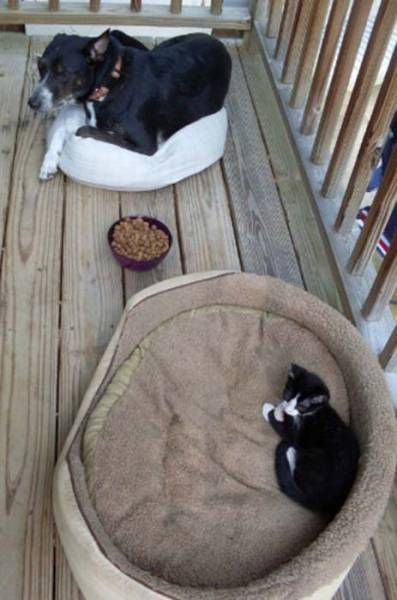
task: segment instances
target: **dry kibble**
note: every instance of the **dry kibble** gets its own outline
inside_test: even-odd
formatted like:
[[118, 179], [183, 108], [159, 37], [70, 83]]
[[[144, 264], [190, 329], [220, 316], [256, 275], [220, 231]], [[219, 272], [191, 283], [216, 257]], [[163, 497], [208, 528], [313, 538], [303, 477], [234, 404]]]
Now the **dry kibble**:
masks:
[[159, 257], [165, 253], [169, 248], [169, 239], [166, 233], [159, 229], [155, 225], [151, 225], [139, 217], [135, 219], [128, 217], [115, 226], [113, 233], [113, 238], [111, 244], [112, 248], [120, 255], [139, 261], [148, 260]]

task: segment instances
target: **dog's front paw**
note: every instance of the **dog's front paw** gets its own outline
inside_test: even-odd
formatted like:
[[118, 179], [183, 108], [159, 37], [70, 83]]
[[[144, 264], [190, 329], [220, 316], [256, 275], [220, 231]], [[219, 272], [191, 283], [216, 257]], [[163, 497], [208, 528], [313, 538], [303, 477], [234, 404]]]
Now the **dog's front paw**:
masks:
[[44, 159], [41, 167], [39, 175], [39, 179], [43, 181], [47, 181], [54, 177], [58, 170], [58, 163], [59, 159], [58, 155], [47, 154]]
[[269, 415], [272, 410], [274, 410], [274, 405], [273, 405], [270, 403], [264, 403], [262, 409], [262, 413], [264, 418], [268, 423], [269, 421]]

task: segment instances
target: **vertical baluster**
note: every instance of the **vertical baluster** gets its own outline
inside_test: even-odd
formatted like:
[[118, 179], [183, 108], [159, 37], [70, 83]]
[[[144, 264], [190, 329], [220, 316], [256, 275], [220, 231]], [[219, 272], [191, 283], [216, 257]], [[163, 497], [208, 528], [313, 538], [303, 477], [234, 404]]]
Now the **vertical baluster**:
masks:
[[141, 11], [142, 1], [143, 0], [130, 0], [130, 8], [132, 11], [139, 12]]
[[322, 164], [328, 160], [333, 137], [341, 112], [343, 102], [356, 57], [371, 8], [372, 4], [372, 0], [356, 0], [353, 4], [332, 80], [327, 96], [314, 144], [311, 158], [314, 163]]
[[362, 310], [363, 316], [369, 320], [378, 320], [390, 301], [397, 286], [397, 234], [396, 234], [386, 256], [383, 261], [379, 271]]
[[348, 160], [354, 146], [371, 91], [373, 87], [397, 18], [397, 1], [383, 0], [381, 4], [357, 79], [335, 146], [322, 188], [322, 194], [326, 197], [333, 197], [344, 174]]
[[211, 0], [211, 14], [216, 15], [220, 15], [222, 14], [223, 6], [223, 0]]
[[295, 77], [302, 48], [314, 2], [314, 0], [302, 0], [297, 9], [291, 36], [287, 51], [282, 73], [281, 81], [284, 83], [292, 83]]
[[397, 196], [397, 146], [390, 159], [380, 187], [376, 195], [354, 249], [351, 256], [348, 267], [351, 272], [356, 274], [361, 273], [368, 263], [376, 248], [377, 242], [385, 227], [395, 205]]
[[385, 78], [379, 93], [358, 154], [353, 171], [336, 220], [335, 228], [343, 233], [350, 231], [353, 225], [363, 197], [367, 188], [373, 169], [376, 165], [387, 134], [389, 130], [389, 126], [396, 109], [397, 89], [397, 47], [392, 58]]
[[303, 0], [286, 0], [283, 13], [278, 37], [275, 49], [274, 56], [277, 60], [284, 60], [290, 40], [298, 6]]
[[397, 371], [397, 325], [393, 331], [391, 335], [379, 357], [380, 364], [385, 370], [390, 371]]
[[101, 0], [90, 0], [89, 4], [89, 8], [91, 12], [98, 12], [100, 9]]
[[317, 56], [329, 7], [329, 0], [321, 0], [313, 5], [299, 63], [289, 104], [294, 108], [302, 108], [309, 88], [313, 70]]
[[171, 0], [170, 8], [170, 12], [174, 14], [180, 14], [182, 10], [182, 0]]
[[313, 134], [316, 128], [326, 92], [327, 84], [329, 80], [335, 58], [338, 42], [347, 13], [349, 5], [349, 0], [336, 0], [333, 4], [328, 22], [311, 86], [300, 131], [305, 135], [309, 135]]
[[270, 6], [269, 17], [266, 30], [266, 36], [270, 38], [275, 38], [279, 32], [284, 4], [283, 0], [272, 0]]

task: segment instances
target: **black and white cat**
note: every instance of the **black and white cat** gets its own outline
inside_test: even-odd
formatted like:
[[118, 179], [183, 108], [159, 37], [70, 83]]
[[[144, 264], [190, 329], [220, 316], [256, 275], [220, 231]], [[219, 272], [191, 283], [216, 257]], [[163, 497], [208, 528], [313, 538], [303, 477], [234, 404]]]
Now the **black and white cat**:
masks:
[[283, 394], [283, 400], [276, 406], [266, 402], [263, 406], [263, 415], [265, 419], [282, 438], [276, 449], [275, 468], [280, 489], [293, 500], [312, 510], [326, 513], [333, 515], [340, 509], [350, 490], [356, 475], [359, 457], [359, 446], [355, 435], [350, 427], [345, 424], [329, 403], [330, 395], [328, 388], [318, 376], [295, 364], [291, 364]]

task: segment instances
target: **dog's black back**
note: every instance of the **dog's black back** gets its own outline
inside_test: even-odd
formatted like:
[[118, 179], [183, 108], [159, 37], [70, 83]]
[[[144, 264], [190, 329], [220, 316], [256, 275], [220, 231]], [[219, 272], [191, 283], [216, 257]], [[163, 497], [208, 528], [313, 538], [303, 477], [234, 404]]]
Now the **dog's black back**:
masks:
[[[231, 74], [231, 59], [224, 45], [217, 39], [205, 34], [193, 34], [181, 36], [168, 40], [151, 50], [147, 50], [140, 42], [118, 31], [113, 32], [107, 31], [96, 39], [58, 34], [47, 48], [39, 62], [41, 80], [29, 101], [32, 108], [46, 112], [52, 108], [73, 101], [94, 101], [97, 129], [113, 134], [109, 141], [119, 140], [130, 149], [150, 155], [156, 152], [159, 138], [166, 139], [184, 126], [221, 109], [227, 93]], [[107, 89], [106, 95], [97, 100], [92, 93], [99, 89]], [[120, 76], [114, 77], [114, 70], [121, 58]]]

